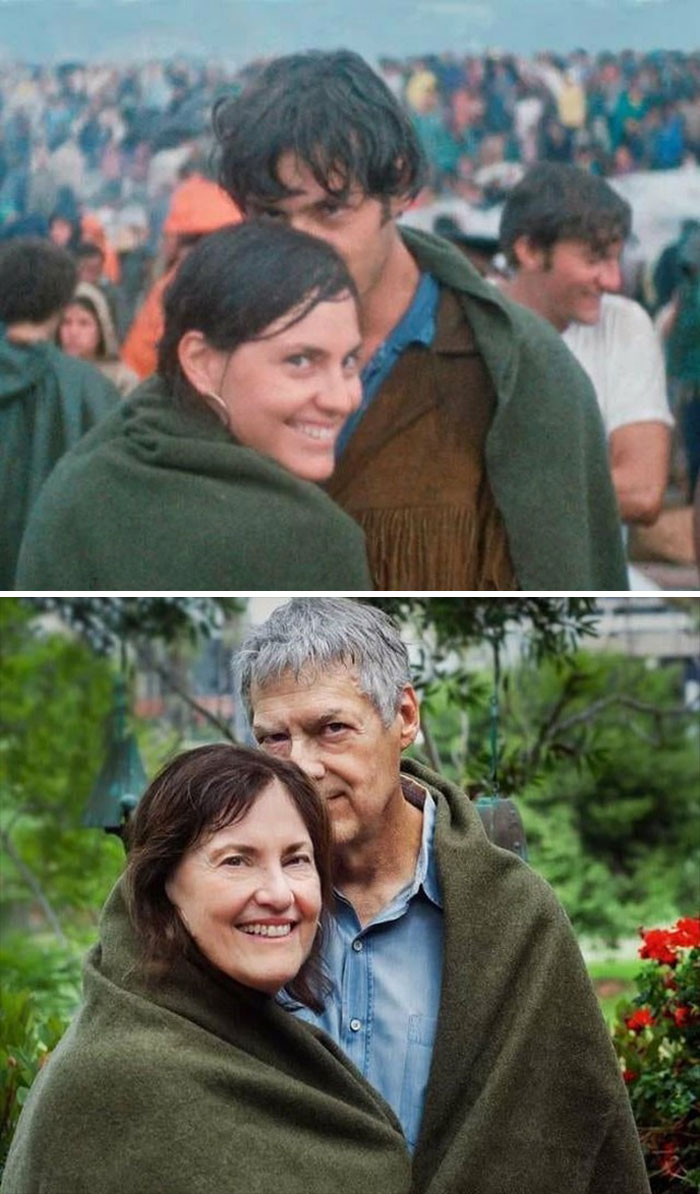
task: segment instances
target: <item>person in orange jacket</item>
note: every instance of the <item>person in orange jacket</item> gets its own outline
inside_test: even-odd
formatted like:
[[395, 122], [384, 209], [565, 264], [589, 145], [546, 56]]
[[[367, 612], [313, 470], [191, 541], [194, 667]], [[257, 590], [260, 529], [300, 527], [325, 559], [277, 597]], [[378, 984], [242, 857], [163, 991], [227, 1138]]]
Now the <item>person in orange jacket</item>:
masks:
[[238, 222], [243, 218], [235, 204], [216, 183], [194, 172], [174, 190], [163, 229], [163, 245], [167, 267], [166, 271], [153, 285], [132, 323], [122, 347], [122, 360], [143, 379], [155, 371], [157, 363], [157, 345], [163, 330], [163, 295], [187, 253], [201, 237], [225, 225]]

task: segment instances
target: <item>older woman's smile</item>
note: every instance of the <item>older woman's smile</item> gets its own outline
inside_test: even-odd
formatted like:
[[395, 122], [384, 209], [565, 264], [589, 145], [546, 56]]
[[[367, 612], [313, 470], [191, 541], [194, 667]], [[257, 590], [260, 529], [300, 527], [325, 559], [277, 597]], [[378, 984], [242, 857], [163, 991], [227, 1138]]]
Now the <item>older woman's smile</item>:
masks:
[[273, 994], [296, 976], [312, 948], [321, 908], [321, 889], [308, 830], [287, 791], [276, 778], [258, 797], [252, 808], [242, 818], [219, 830], [186, 852], [167, 885], [167, 893], [201, 952], [216, 967], [239, 983]]
[[286, 922], [263, 922], [260, 921], [248, 924], [242, 924], [235, 926], [241, 931], [247, 934], [261, 937], [269, 939], [274, 939], [287, 937], [296, 927], [296, 922], [284, 921]]

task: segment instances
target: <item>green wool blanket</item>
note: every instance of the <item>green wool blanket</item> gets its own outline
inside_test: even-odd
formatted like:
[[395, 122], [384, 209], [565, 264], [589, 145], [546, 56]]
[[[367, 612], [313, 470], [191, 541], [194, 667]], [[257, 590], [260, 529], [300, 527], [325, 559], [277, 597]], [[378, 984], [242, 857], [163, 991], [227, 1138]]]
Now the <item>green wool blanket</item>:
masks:
[[136, 943], [118, 883], [107, 904], [101, 926], [101, 944], [87, 957], [82, 1008], [37, 1080], [21, 1116], [1, 1186], [2, 1194], [371, 1194], [408, 1194], [411, 1161], [401, 1131], [390, 1109], [342, 1057], [339, 1050], [281, 1008], [273, 999], [198, 969], [183, 960], [164, 982], [149, 986], [142, 977]]
[[142, 384], [124, 404], [64, 457], [41, 492], [24, 537], [17, 575], [17, 587], [41, 590], [365, 590], [371, 588], [362, 532], [355, 522], [313, 483], [301, 480], [269, 458], [237, 442], [205, 403], [177, 403], [157, 375]]
[[413, 1194], [650, 1194], [635, 1126], [616, 1056], [569, 922], [549, 886], [516, 856], [492, 845], [486, 838], [478, 812], [458, 789], [417, 763], [406, 759], [401, 770], [429, 788], [437, 801], [435, 847], [443, 895], [445, 931], [442, 996], [424, 1116], [414, 1160]]

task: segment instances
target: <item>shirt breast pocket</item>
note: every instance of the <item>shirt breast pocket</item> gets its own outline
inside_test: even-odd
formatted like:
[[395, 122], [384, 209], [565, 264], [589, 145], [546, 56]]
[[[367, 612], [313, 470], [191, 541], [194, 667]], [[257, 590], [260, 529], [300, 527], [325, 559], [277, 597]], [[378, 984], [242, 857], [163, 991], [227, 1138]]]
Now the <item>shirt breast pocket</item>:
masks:
[[403, 1081], [402, 1085], [400, 1118], [411, 1149], [415, 1148], [421, 1121], [431, 1063], [437, 1024], [437, 1018], [416, 1014], [408, 1017], [407, 1037]]

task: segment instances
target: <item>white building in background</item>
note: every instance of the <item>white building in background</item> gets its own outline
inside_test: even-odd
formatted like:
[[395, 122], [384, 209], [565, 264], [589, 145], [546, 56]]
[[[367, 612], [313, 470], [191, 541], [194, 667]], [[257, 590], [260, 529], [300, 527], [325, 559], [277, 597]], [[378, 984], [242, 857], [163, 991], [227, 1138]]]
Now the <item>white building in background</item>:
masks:
[[700, 631], [697, 615], [700, 610], [700, 598], [688, 598], [675, 602], [664, 595], [643, 596], [634, 594], [627, 597], [600, 597], [597, 602], [602, 614], [597, 629], [597, 637], [585, 639], [586, 650], [616, 651], [627, 655], [672, 661], [697, 660], [700, 650]]

